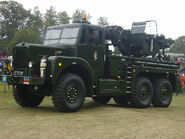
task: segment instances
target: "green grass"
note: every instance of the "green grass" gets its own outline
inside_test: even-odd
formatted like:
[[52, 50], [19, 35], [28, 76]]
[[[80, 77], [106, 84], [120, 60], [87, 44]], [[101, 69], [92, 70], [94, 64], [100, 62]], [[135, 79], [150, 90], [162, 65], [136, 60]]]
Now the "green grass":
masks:
[[3, 93], [2, 89], [0, 89], [0, 138], [7, 139], [5, 138], [12, 139], [16, 138], [21, 139], [27, 138], [26, 139], [32, 138], [36, 139], [55, 138], [70, 138], [74, 139], [79, 138], [86, 139], [90, 138], [94, 139], [99, 138], [99, 139], [126, 138], [130, 139], [131, 138], [184, 138], [185, 134], [185, 94], [176, 96], [174, 94], [172, 104], [167, 108], [155, 108], [152, 106], [146, 109], [140, 109], [121, 107], [117, 106], [112, 99], [109, 104], [105, 105], [101, 105], [94, 102], [91, 99], [87, 98], [83, 106], [79, 112], [73, 113], [60, 113], [54, 108], [50, 97], [46, 97], [41, 105], [37, 108], [23, 108], [17, 105], [15, 102], [11, 92]]

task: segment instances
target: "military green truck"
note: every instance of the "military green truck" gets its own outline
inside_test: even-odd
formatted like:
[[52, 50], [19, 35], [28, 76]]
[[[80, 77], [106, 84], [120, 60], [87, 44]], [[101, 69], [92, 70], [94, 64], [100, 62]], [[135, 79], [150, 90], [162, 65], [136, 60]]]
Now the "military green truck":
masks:
[[[153, 34], [148, 34], [145, 32], [146, 24], [151, 21], [133, 23], [132, 30], [125, 30], [119, 26], [111, 26], [105, 27], [98, 25], [92, 25], [84, 19], [84, 21], [70, 24], [52, 26], [48, 28], [43, 45], [39, 44], [23, 43], [19, 44], [13, 48], [13, 56], [12, 69], [10, 73], [2, 75], [2, 81], [13, 85], [13, 95], [17, 103], [23, 107], [37, 107], [42, 101], [45, 96], [52, 96], [54, 106], [61, 112], [71, 112], [78, 111], [82, 105], [86, 97], [90, 97], [96, 102], [106, 104], [112, 97], [119, 106], [130, 106], [138, 108], [144, 108], [148, 107], [152, 104], [156, 107], [167, 107], [170, 105], [172, 98], [172, 92], [177, 91], [177, 75], [178, 65], [169, 61], [164, 53], [164, 49], [170, 46], [172, 41], [164, 38], [164, 36], [160, 36]], [[120, 54], [112, 52], [112, 47], [120, 51]]]

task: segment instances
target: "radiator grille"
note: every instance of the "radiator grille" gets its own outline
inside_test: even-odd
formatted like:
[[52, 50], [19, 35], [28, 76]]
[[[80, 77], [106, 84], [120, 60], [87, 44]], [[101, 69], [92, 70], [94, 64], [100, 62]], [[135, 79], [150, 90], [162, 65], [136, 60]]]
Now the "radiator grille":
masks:
[[14, 61], [13, 65], [15, 69], [18, 68], [26, 68], [27, 62], [27, 48], [25, 47], [15, 47], [13, 50], [13, 60], [14, 58], [13, 62]]

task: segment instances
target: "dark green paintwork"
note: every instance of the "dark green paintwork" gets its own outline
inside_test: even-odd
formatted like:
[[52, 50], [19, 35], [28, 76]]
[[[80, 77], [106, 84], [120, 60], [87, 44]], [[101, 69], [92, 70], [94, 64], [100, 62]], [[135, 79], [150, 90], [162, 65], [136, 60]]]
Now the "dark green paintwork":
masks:
[[[105, 58], [106, 52], [105, 35], [106, 31], [104, 27], [89, 24], [85, 23], [77, 23], [75, 24], [54, 26], [48, 29], [56, 29], [74, 27], [80, 27], [79, 31], [76, 44], [70, 46], [57, 44], [55, 45], [43, 45], [22, 43], [13, 48], [13, 52], [14, 64], [13, 62], [14, 71], [23, 71], [25, 75], [21, 76], [11, 76], [11, 78], [8, 78], [10, 83], [17, 84], [23, 84], [24, 77], [30, 77], [30, 86], [39, 86], [41, 90], [44, 88], [48, 88], [49, 91], [55, 86], [57, 82], [59, 77], [63, 74], [70, 71], [80, 75], [84, 75], [83, 78], [86, 84], [89, 88], [89, 92], [88, 96], [101, 95], [108, 95], [112, 96], [117, 95], [123, 95], [128, 94], [133, 92], [135, 85], [135, 81], [138, 76], [145, 76], [152, 81], [156, 79], [161, 77], [169, 79], [172, 84], [175, 92], [176, 86], [176, 76], [178, 65], [168, 62], [157, 61], [154, 59], [150, 59], [138, 58], [131, 56], [118, 56], [106, 55], [109, 59], [109, 64], [106, 63]], [[46, 76], [41, 78], [40, 75], [40, 61], [43, 56], [47, 56], [47, 61]], [[141, 36], [139, 37], [133, 36], [130, 40], [133, 44], [146, 45], [143, 37]], [[99, 38], [98, 42], [94, 37], [94, 43], [88, 42], [90, 30], [95, 31], [95, 37], [99, 32]], [[31, 68], [28, 67], [28, 62], [33, 61], [33, 67]], [[83, 35], [85, 36], [82, 44], [81, 41]], [[143, 51], [149, 52], [149, 50], [145, 50]], [[81, 34], [85, 32], [85, 34]], [[84, 72], [88, 74], [84, 74]]]
[[[56, 84], [58, 79], [62, 73], [64, 71], [71, 66], [76, 65], [74, 66], [79, 65], [85, 68], [89, 73], [90, 77], [92, 80], [93, 83], [95, 75], [94, 71], [89, 63], [85, 60], [81, 58], [77, 57], [58, 56], [52, 56], [48, 58], [48, 69], [49, 67], [47, 77], [50, 78], [51, 84]], [[63, 65], [59, 66], [59, 64], [60, 63]], [[49, 76], [52, 75], [52, 78]]]

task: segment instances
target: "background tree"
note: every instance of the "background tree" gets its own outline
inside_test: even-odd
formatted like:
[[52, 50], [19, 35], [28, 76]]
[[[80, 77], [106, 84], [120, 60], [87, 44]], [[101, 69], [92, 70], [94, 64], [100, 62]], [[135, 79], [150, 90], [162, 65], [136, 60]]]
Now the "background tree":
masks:
[[72, 16], [72, 22], [78, 21], [82, 21], [83, 20], [83, 16], [86, 12], [87, 16], [87, 21], [90, 21], [91, 17], [89, 13], [87, 15], [87, 12], [85, 10], [77, 9], [73, 15]]
[[50, 6], [49, 10], [48, 8], [44, 16], [44, 33], [45, 35], [46, 30], [48, 26], [52, 26], [57, 24], [57, 13], [54, 7], [52, 6]]
[[107, 26], [109, 25], [107, 17], [100, 17], [98, 20], [98, 25]]
[[58, 23], [61, 24], [69, 24], [70, 20], [70, 18], [66, 11], [61, 11], [63, 12], [59, 12], [58, 15]]
[[179, 37], [179, 38], [175, 40], [175, 42], [170, 49], [170, 52], [177, 53], [181, 53], [185, 54], [185, 36], [183, 36]]
[[15, 35], [12, 39], [10, 43], [8, 45], [9, 54], [12, 54], [12, 50], [13, 46], [15, 46], [20, 43], [22, 42], [29, 43], [34, 43], [41, 44], [42, 42], [41, 37], [40, 39], [40, 35], [38, 35], [38, 33], [33, 30], [29, 28], [22, 28], [24, 29], [20, 29]]
[[44, 26], [43, 21], [43, 17], [41, 13], [42, 12], [40, 12], [38, 7], [34, 7], [33, 11], [29, 11], [29, 19], [26, 24], [26, 27], [32, 28], [33, 30], [39, 34], [42, 34], [43, 32], [43, 28]]
[[0, 51], [3, 50], [4, 51], [7, 46], [8, 42], [8, 40], [3, 38], [0, 38]]
[[28, 11], [24, 9], [22, 5], [20, 3], [13, 1], [1, 1], [0, 4], [0, 37], [3, 39], [4, 43], [5, 41], [8, 42], [13, 38], [17, 30], [23, 27], [25, 24], [28, 17]]
[[49, 10], [48, 8], [44, 16], [44, 20], [46, 25], [49, 26], [55, 25], [57, 22], [57, 13], [54, 7], [52, 6], [50, 6]]

